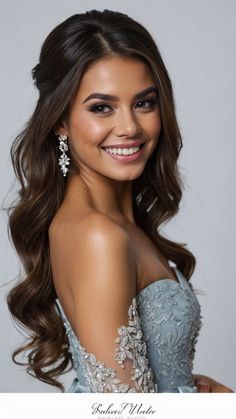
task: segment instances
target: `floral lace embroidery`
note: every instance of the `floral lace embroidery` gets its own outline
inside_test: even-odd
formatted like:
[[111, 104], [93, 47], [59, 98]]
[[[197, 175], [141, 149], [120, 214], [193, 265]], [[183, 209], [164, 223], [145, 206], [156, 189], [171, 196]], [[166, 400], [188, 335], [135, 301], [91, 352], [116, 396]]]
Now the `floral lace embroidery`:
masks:
[[158, 386], [153, 384], [153, 374], [151, 368], [148, 367], [147, 350], [145, 341], [142, 339], [143, 335], [141, 330], [140, 321], [139, 315], [138, 315], [136, 299], [133, 297], [132, 303], [129, 308], [128, 314], [129, 316], [129, 322], [128, 327], [123, 326], [118, 329], [119, 337], [117, 337], [115, 341], [119, 344], [119, 348], [116, 349], [116, 353], [114, 358], [121, 366], [121, 368], [125, 368], [123, 362], [127, 358], [133, 359], [133, 366], [131, 379], [136, 383], [137, 379], [137, 384], [139, 389], [143, 389], [143, 392], [158, 392]]
[[[153, 393], [158, 391], [158, 385], [153, 383], [153, 374], [151, 368], [148, 367], [147, 351], [140, 325], [140, 321], [137, 309], [137, 305], [135, 297], [134, 297], [128, 311], [129, 317], [128, 326], [122, 325], [118, 330], [119, 335], [114, 341], [120, 345], [115, 351], [114, 359], [117, 361], [121, 368], [125, 368], [124, 364], [125, 358], [133, 359], [133, 366], [131, 375], [131, 379], [134, 383], [134, 387], [131, 387], [117, 378], [117, 374], [115, 369], [106, 367], [102, 362], [97, 361], [96, 356], [92, 353], [86, 352], [85, 348], [80, 344], [79, 340], [73, 331], [68, 320], [66, 318], [64, 323], [67, 334], [71, 342], [73, 341], [74, 345], [71, 345], [71, 351], [74, 363], [74, 368], [77, 368], [76, 350], [79, 350], [85, 363], [86, 375], [91, 392], [109, 392], [132, 393], [137, 392], [137, 389], [143, 392]], [[75, 344], [75, 351], [73, 349]]]
[[137, 303], [139, 307], [143, 334], [147, 346], [151, 352], [155, 349], [156, 357], [152, 357], [151, 361], [152, 367], [155, 372], [159, 384], [159, 391], [162, 392], [163, 383], [165, 383], [165, 391], [172, 392], [176, 392], [178, 385], [178, 378], [181, 377], [181, 381], [189, 383], [191, 379], [195, 349], [202, 323], [201, 306], [186, 281], [179, 284], [171, 281], [161, 281], [152, 284], [152, 286], [145, 289], [137, 297]]

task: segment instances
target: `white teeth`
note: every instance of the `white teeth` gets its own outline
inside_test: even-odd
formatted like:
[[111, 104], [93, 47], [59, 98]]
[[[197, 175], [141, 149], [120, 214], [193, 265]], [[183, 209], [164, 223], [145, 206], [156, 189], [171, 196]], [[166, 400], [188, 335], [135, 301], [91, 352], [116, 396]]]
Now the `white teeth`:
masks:
[[137, 152], [140, 148], [140, 146], [136, 147], [130, 148], [104, 148], [105, 151], [110, 153], [112, 154], [127, 155], [131, 155]]

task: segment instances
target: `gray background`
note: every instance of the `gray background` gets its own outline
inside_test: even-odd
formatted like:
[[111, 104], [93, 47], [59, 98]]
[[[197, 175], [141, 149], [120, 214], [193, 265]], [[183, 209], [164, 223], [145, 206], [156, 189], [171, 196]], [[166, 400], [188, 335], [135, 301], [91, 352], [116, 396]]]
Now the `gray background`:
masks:
[[[8, 203], [16, 196], [17, 184], [8, 192], [14, 180], [9, 154], [10, 145], [32, 112], [38, 95], [33, 87], [30, 71], [36, 65], [41, 45], [48, 33], [59, 23], [71, 15], [95, 8], [101, 10], [105, 8], [125, 12], [145, 25], [156, 41], [173, 82], [179, 124], [183, 137], [183, 146], [179, 163], [185, 185], [179, 214], [162, 229], [163, 233], [174, 240], [186, 243], [197, 259], [197, 266], [191, 280], [194, 287], [202, 290], [204, 294], [198, 296], [202, 309], [203, 325], [196, 349], [194, 372], [212, 377], [236, 391], [236, 371], [235, 358], [236, 348], [235, 317], [236, 289], [235, 238], [235, 163], [236, 147], [235, 134], [235, 49], [235, 1], [185, 0], [172, 1], [162, 0], [139, 2], [130, 0], [122, 1], [91, 1], [81, 2], [73, 0], [62, 1], [10, 0], [1, 0], [0, 27], [1, 59], [0, 75], [1, 93], [1, 121], [0, 186], [1, 202]], [[26, 374], [25, 368], [14, 364], [10, 357], [13, 350], [24, 341], [19, 329], [14, 326], [8, 312], [5, 300], [6, 293], [13, 286], [14, 282], [0, 289], [1, 318], [0, 327], [1, 344], [0, 363], [1, 373], [0, 392], [58, 392], [55, 388], [40, 382]], [[18, 258], [7, 237], [7, 215], [1, 210], [0, 262], [1, 266], [0, 286], [14, 278], [18, 273], [20, 266]], [[71, 372], [62, 376], [62, 381], [67, 387], [75, 375]]]

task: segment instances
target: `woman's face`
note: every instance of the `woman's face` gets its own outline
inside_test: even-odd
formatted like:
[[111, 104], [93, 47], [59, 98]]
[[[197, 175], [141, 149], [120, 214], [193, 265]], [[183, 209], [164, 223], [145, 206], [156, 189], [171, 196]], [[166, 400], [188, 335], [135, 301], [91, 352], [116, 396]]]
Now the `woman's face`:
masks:
[[[161, 129], [161, 121], [158, 103], [158, 95], [154, 79], [148, 67], [141, 61], [116, 56], [99, 60], [88, 69], [83, 76], [76, 96], [71, 108], [68, 121], [56, 132], [69, 135], [68, 143], [71, 156], [80, 170], [81, 174], [95, 173], [117, 180], [132, 180], [138, 177], [143, 171], [147, 161], [155, 149]], [[136, 150], [131, 147], [133, 142], [145, 143], [137, 154], [133, 154]], [[103, 98], [102, 95], [114, 96], [113, 98], [109, 97]], [[102, 147], [111, 147], [106, 150]]]

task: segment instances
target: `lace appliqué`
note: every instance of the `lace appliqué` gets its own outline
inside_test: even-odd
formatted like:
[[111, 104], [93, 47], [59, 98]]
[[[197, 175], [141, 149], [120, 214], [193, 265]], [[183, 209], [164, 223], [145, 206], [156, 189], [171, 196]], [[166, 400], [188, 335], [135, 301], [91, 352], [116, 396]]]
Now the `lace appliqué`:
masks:
[[151, 369], [148, 365], [146, 342], [142, 338], [143, 336], [140, 324], [140, 320], [137, 309], [137, 303], [135, 298], [133, 298], [132, 303], [129, 308], [128, 314], [129, 318], [128, 327], [122, 326], [118, 329], [119, 337], [116, 338], [115, 342], [119, 344], [119, 348], [116, 349], [114, 359], [120, 364], [121, 368], [125, 368], [123, 362], [128, 358], [133, 359], [133, 365], [131, 379], [135, 384], [137, 388], [149, 393], [158, 392], [158, 387], [156, 383], [154, 386], [153, 379], [153, 374]]
[[192, 375], [193, 363], [195, 352], [195, 347], [198, 340], [199, 333], [202, 323], [201, 307], [196, 297], [185, 282], [180, 284], [170, 281], [160, 281], [152, 284], [152, 287], [147, 287], [138, 295], [137, 300], [140, 310], [140, 316], [142, 320], [142, 328], [145, 341], [153, 354], [154, 348], [157, 356], [152, 358], [153, 371], [155, 371], [159, 386], [159, 391], [176, 392], [178, 388], [178, 383], [182, 381], [184, 385], [192, 382]]
[[[67, 335], [74, 345], [71, 345], [72, 356], [75, 369], [77, 367], [76, 352], [78, 349], [84, 361], [84, 366], [86, 370], [86, 377], [89, 384], [90, 392], [136, 393], [137, 391], [153, 393], [158, 392], [158, 385], [153, 383], [153, 374], [151, 368], [148, 367], [147, 351], [145, 342], [143, 341], [139, 318], [137, 310], [137, 305], [135, 297], [134, 297], [128, 311], [129, 317], [128, 326], [122, 325], [118, 330], [119, 335], [115, 340], [119, 345], [113, 358], [117, 361], [121, 368], [125, 368], [124, 364], [125, 358], [133, 359], [133, 366], [131, 375], [131, 379], [134, 383], [135, 387], [131, 387], [117, 378], [117, 371], [113, 368], [106, 367], [103, 363], [98, 361], [93, 353], [88, 353], [80, 343], [67, 320], [64, 323]], [[74, 346], [76, 351], [73, 351]]]

